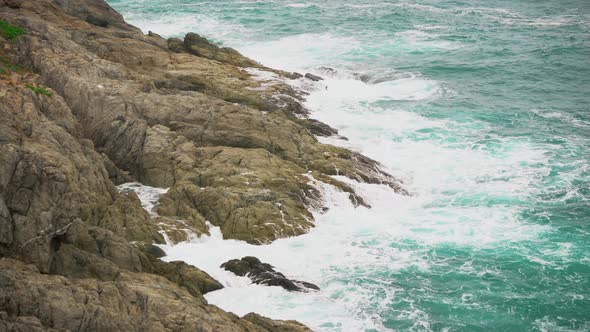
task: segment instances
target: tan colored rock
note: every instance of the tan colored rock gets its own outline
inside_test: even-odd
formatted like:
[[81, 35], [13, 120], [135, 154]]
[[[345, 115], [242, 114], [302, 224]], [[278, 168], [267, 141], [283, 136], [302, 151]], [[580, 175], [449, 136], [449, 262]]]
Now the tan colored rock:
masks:
[[306, 208], [314, 203], [315, 189], [310, 185], [303, 169], [296, 165], [277, 157], [263, 149], [250, 149], [248, 154], [243, 154], [239, 148], [199, 148], [194, 150], [194, 163], [190, 168], [194, 171], [179, 182], [161, 198], [158, 213], [168, 216], [175, 215], [183, 219], [191, 219], [196, 211], [212, 223], [221, 227], [224, 237], [243, 240], [253, 243], [266, 243], [278, 238], [304, 234], [313, 225], [312, 216]]
[[292, 321], [273, 321], [257, 315], [249, 315], [247, 319], [223, 311], [215, 306], [207, 305], [204, 299], [195, 297], [175, 284], [162, 277], [148, 274], [123, 272], [114, 281], [99, 281], [91, 279], [69, 279], [59, 276], [44, 275], [31, 265], [26, 265], [19, 261], [4, 258], [0, 258], [0, 327], [22, 328], [26, 331], [48, 331], [52, 329], [75, 331], [244, 331], [254, 332], [296, 331], [310, 331], [304, 326]]
[[130, 192], [128, 193], [120, 194], [115, 200], [105, 211], [101, 219], [96, 225], [109, 230], [118, 235], [130, 241], [139, 241], [149, 243], [164, 243], [164, 239], [159, 232], [162, 229], [157, 225], [157, 221], [152, 218], [141, 206], [139, 199], [135, 193]]
[[[0, 255], [5, 258], [0, 260], [0, 329], [43, 330], [57, 329], [80, 330], [172, 331], [189, 330], [216, 331], [307, 331], [297, 322], [277, 322], [253, 314], [243, 319], [206, 304], [202, 295], [221, 286], [205, 273], [184, 263], [163, 263], [147, 245], [164, 241], [163, 231], [174, 244], [208, 232], [206, 220], [221, 228], [224, 237], [259, 244], [307, 232], [313, 225], [312, 209], [322, 209], [320, 193], [310, 184], [309, 174], [348, 193], [353, 204], [368, 206], [352, 187], [330, 176], [342, 175], [360, 182], [385, 184], [405, 194], [400, 182], [381, 170], [379, 163], [349, 150], [319, 143], [314, 136], [336, 134], [330, 127], [305, 118], [307, 112], [301, 103], [306, 95], [285, 83], [298, 75], [266, 68], [230, 49], [220, 47], [193, 33], [180, 40], [165, 40], [154, 32], [147, 35], [130, 25], [103, 0], [1, 0], [0, 17], [24, 28], [28, 32], [12, 41], [0, 39], [0, 54], [26, 69], [0, 73]], [[136, 195], [118, 192], [114, 185], [135, 180], [147, 185], [171, 188], [161, 199], [155, 216], [143, 210]], [[263, 82], [246, 66], [274, 74], [273, 79]], [[44, 86], [52, 96], [31, 91], [25, 85]]]
[[264, 328], [269, 331], [278, 332], [286, 332], [307, 331], [311, 332], [311, 330], [300, 323], [296, 321], [282, 321], [272, 320], [263, 316], [259, 315], [255, 313], [249, 313], [242, 318]]
[[[165, 263], [150, 255], [141, 244], [147, 242], [164, 242], [157, 221], [142, 208], [135, 193], [119, 193], [109, 179], [109, 175], [105, 168], [105, 158], [96, 152], [91, 141], [73, 136], [77, 122], [69, 124], [63, 120], [76, 119], [58, 94], [51, 97], [34, 95], [18, 77], [14, 85], [8, 85], [0, 77], [0, 89], [6, 93], [0, 98], [1, 133], [0, 138], [0, 256], [16, 258], [35, 265], [42, 273], [60, 275], [71, 279], [86, 278], [113, 282], [125, 271], [159, 273], [173, 281], [179, 289], [187, 289], [200, 301], [204, 301], [200, 295], [221, 286], [205, 273], [191, 266]], [[13, 317], [4, 323], [12, 329], [36, 327], [36, 323], [24, 317]], [[62, 105], [63, 118], [45, 116], [51, 109], [42, 105]], [[136, 246], [128, 241], [139, 241]]]
[[[231, 147], [236, 160], [261, 161], [260, 149], [267, 150], [273, 162], [257, 163], [257, 167], [265, 167], [264, 171], [255, 171], [247, 178], [233, 175], [227, 189], [221, 180], [198, 197], [210, 206], [186, 209], [189, 205], [179, 202], [176, 208], [183, 217], [191, 216], [187, 224], [196, 226], [195, 235], [204, 232], [202, 216], [221, 226], [225, 237], [243, 239], [255, 243], [265, 243], [279, 237], [298, 235], [310, 228], [312, 219], [309, 209], [314, 206], [306, 193], [310, 188], [300, 180], [302, 174], [310, 170], [316, 172], [318, 180], [328, 182], [351, 193], [351, 201], [357, 205], [369, 205], [350, 187], [328, 177], [332, 175], [343, 175], [358, 181], [388, 185], [402, 193], [406, 193], [397, 180], [380, 170], [378, 163], [357, 153], [318, 142], [311, 132], [332, 133], [329, 129], [315, 121], [295, 117], [304, 95], [282, 82], [293, 75], [263, 67], [233, 51], [216, 46], [196, 34], [188, 34], [183, 41], [184, 52], [174, 53], [156, 34], [146, 36], [124, 25], [116, 14], [107, 28], [79, 23], [75, 18], [64, 19], [67, 13], [83, 19], [79, 10], [71, 7], [71, 0], [58, 2], [59, 7], [49, 4], [43, 18], [37, 15], [45, 0], [35, 5], [25, 4], [16, 12], [12, 11], [6, 14], [21, 15], [31, 34], [19, 38], [18, 57], [28, 58], [34, 70], [40, 73], [50, 87], [63, 96], [77, 121], [68, 121], [62, 125], [72, 132], [77, 130], [93, 141], [94, 148], [108, 157], [107, 166], [110, 179], [123, 178], [125, 174], [146, 184], [161, 187], [181, 186], [185, 192], [189, 182], [200, 187], [207, 187], [200, 178], [222, 178], [226, 165], [204, 172], [197, 149], [204, 147]], [[272, 72], [277, 78], [270, 83], [262, 85], [244, 66]], [[93, 3], [87, 10], [96, 17], [103, 17], [111, 11], [102, 5]], [[273, 195], [259, 196], [262, 189], [269, 189]], [[164, 215], [174, 221], [175, 212], [169, 212]], [[246, 182], [255, 184], [250, 189], [242, 188]], [[176, 239], [182, 239], [182, 232], [174, 231]], [[279, 179], [280, 184], [269, 183], [268, 179]], [[81, 0], [81, 9], [88, 4]], [[174, 225], [167, 227], [172, 230], [179, 228]]]
[[[16, 52], [11, 57], [39, 73], [9, 73], [0, 77], [0, 171], [0, 255], [14, 259], [0, 258], [0, 329], [32, 331], [67, 330], [178, 331], [182, 330], [269, 331], [263, 327], [207, 304], [201, 294], [220, 288], [220, 284], [198, 269], [181, 262], [166, 263], [159, 260], [145, 243], [162, 241], [161, 228], [179, 232], [199, 234], [206, 232], [205, 220], [197, 209], [178, 210], [185, 217], [182, 221], [177, 215], [155, 217], [143, 210], [136, 195], [132, 193], [119, 193], [112, 183], [136, 179], [160, 185], [176, 185], [177, 178], [187, 182], [198, 173], [191, 167], [198, 161], [199, 151], [194, 143], [147, 116], [131, 97], [136, 89], [143, 89], [152, 78], [144, 80], [138, 67], [165, 64], [159, 54], [162, 43], [157, 36], [142, 37], [134, 28], [129, 28], [115, 16], [101, 15], [109, 11], [101, 2], [65, 1], [41, 1], [36, 3], [24, 2], [20, 6], [0, 7], [1, 14], [26, 25], [28, 34], [7, 48]], [[121, 29], [121, 38], [139, 37], [140, 42], [155, 47], [141, 59], [132, 60], [125, 43], [77, 44], [86, 37], [87, 29]], [[49, 85], [50, 96], [37, 93], [25, 88], [26, 83], [41, 86]], [[102, 55], [120, 60], [121, 64], [99, 59]], [[62, 12], [62, 8], [83, 20], [72, 18]], [[72, 28], [66, 32], [64, 24]]]

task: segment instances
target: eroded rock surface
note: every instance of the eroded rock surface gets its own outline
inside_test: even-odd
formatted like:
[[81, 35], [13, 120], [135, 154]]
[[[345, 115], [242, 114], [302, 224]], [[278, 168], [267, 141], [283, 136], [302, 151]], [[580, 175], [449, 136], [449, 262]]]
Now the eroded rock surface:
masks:
[[[296, 91], [286, 83], [292, 74], [264, 67], [228, 48], [216, 46], [197, 34], [190, 33], [182, 40], [166, 40], [154, 33], [146, 35], [126, 23], [102, 1], [62, 0], [56, 1], [44, 0], [35, 2], [23, 1], [18, 9], [5, 7], [0, 11], [8, 20], [26, 29], [27, 33], [11, 43], [14, 60], [41, 75], [40, 81], [54, 91], [62, 109], [54, 114], [52, 121], [88, 143], [85, 147], [99, 154], [111, 180], [134, 179], [147, 185], [172, 188], [168, 195], [184, 194], [169, 211], [183, 207], [182, 215], [192, 214], [192, 220], [201, 225], [199, 214], [222, 228], [224, 237], [244, 240], [253, 243], [267, 243], [277, 238], [302, 234], [314, 225], [309, 210], [320, 198], [302, 175], [311, 171], [321, 181], [328, 181], [349, 192], [355, 204], [366, 205], [363, 200], [359, 200], [351, 187], [327, 177], [340, 174], [361, 182], [382, 183], [404, 192], [398, 181], [382, 171], [375, 161], [345, 149], [319, 143], [314, 135], [334, 135], [337, 131], [317, 121], [301, 118], [303, 92]], [[275, 79], [263, 81], [248, 67], [270, 74]], [[208, 202], [205, 208], [194, 205], [204, 200]], [[190, 187], [207, 188], [203, 194]], [[199, 235], [207, 230], [201, 227], [194, 232]], [[144, 237], [136, 228], [128, 231]], [[119, 199], [118, 205], [125, 205], [124, 199]]]
[[232, 259], [222, 264], [221, 267], [239, 276], [248, 276], [255, 284], [259, 284], [271, 286], [279, 286], [289, 291], [298, 291], [303, 292], [316, 291], [320, 289], [317, 285], [308, 282], [291, 279], [289, 279], [281, 273], [275, 270], [273, 266], [269, 264], [261, 262], [257, 257], [247, 256], [240, 259]]
[[257, 331], [261, 332], [288, 331], [311, 331], [304, 326], [292, 321], [275, 321], [254, 314], [241, 318], [206, 303], [202, 297], [196, 297], [188, 291], [162, 277], [153, 274], [122, 272], [112, 281], [102, 281], [95, 279], [70, 279], [60, 276], [42, 274], [34, 266], [25, 264], [20, 261], [0, 258], [0, 330], [5, 331], [183, 331]]
[[[369, 206], [351, 186], [331, 177], [339, 174], [361, 182], [387, 185], [404, 194], [400, 182], [381, 170], [380, 165], [358, 153], [318, 142], [314, 135], [336, 135], [334, 128], [304, 117], [309, 112], [300, 104], [306, 94], [285, 83], [302, 75], [267, 68], [231, 49], [211, 44], [201, 36], [190, 32], [184, 39], [165, 39], [152, 31], [146, 35], [128, 23], [102, 0], [0, 0], [0, 19], [24, 29], [25, 33], [9, 41], [0, 35], [0, 258], [0, 330], [204, 331], [308, 331], [300, 323], [274, 321], [254, 314], [241, 318], [207, 304], [202, 295], [223, 286], [200, 269], [181, 262], [166, 263], [159, 259], [163, 253], [154, 244], [183, 241], [209, 232], [207, 221], [220, 227], [224, 237], [259, 244], [307, 232], [314, 224], [312, 209], [322, 210], [321, 193], [309, 182], [313, 179], [331, 184], [347, 193], [356, 206]], [[154, 212], [144, 210], [136, 193], [119, 191], [116, 186], [129, 181], [167, 189]]]

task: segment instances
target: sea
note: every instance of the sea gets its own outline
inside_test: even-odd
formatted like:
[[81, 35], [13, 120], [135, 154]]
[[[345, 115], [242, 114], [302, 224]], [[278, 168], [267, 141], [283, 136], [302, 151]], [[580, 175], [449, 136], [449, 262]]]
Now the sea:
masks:
[[[348, 140], [322, 137], [321, 142], [343, 146], [360, 152], [382, 163], [387, 171], [403, 180], [411, 196], [398, 195], [385, 186], [362, 184], [346, 179], [373, 207], [352, 207], [345, 194], [318, 182], [329, 211], [315, 214], [316, 227], [308, 234], [259, 246], [222, 238], [219, 229], [212, 227], [211, 236], [194, 237], [190, 242], [164, 246], [168, 260], [183, 260], [204, 270], [224, 284], [225, 288], [205, 295], [209, 303], [242, 316], [252, 311], [276, 319], [295, 319], [318, 331], [590, 331], [590, 0], [267, 0], [108, 0], [128, 22], [166, 37], [179, 37], [193, 31], [220, 45], [228, 46], [269, 67], [323, 76], [324, 80], [307, 86], [309, 94], [305, 103], [314, 118], [336, 127]], [[291, 278], [317, 283], [322, 291], [307, 293], [287, 292], [281, 288], [255, 285], [220, 268], [221, 262], [249, 255], [256, 256]], [[162, 193], [161, 189], [138, 186], [142, 191]]]

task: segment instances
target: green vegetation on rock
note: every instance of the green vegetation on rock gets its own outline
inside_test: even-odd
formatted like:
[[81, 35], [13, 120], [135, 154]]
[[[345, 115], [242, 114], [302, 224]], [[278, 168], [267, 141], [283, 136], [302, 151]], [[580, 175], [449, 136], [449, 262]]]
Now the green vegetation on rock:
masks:
[[17, 37], [26, 33], [26, 31], [22, 28], [15, 26], [14, 26], [7, 22], [3, 20], [0, 20], [0, 34], [6, 38], [10, 40], [14, 39]]
[[46, 90], [43, 86], [39, 86], [35, 87], [36, 86], [29, 84], [24, 85], [29, 89], [38, 94], [44, 95], [50, 97], [54, 94]]

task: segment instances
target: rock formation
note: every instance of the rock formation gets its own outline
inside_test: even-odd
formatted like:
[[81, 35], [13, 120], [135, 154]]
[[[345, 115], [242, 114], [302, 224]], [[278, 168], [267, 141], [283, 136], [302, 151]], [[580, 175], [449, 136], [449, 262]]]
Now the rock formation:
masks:
[[[179, 330], [226, 331], [307, 331], [299, 323], [275, 321], [253, 314], [240, 318], [207, 304], [202, 295], [223, 286], [195, 267], [179, 262], [165, 263], [158, 259], [162, 254], [153, 244], [164, 243], [163, 231], [175, 242], [188, 239], [183, 229], [197, 235], [208, 233], [207, 221], [221, 228], [224, 237], [259, 244], [307, 232], [313, 225], [312, 209], [321, 208], [321, 195], [310, 182], [310, 176], [347, 192], [355, 205], [368, 205], [350, 186], [331, 177], [339, 174], [361, 182], [384, 184], [405, 193], [399, 182], [381, 170], [377, 163], [355, 152], [318, 142], [314, 135], [332, 135], [338, 133], [327, 125], [305, 118], [304, 93], [293, 89], [286, 80], [303, 78], [295, 74], [267, 68], [228, 48], [218, 47], [192, 32], [183, 39], [165, 39], [154, 33], [145, 34], [129, 24], [102, 0], [0, 0], [0, 20], [14, 30], [0, 32], [0, 330], [24, 330], [175, 331]], [[156, 216], [146, 212], [133, 192], [119, 192], [115, 185], [127, 182], [140, 182], [146, 185], [171, 188], [160, 200]], [[271, 82], [257, 80], [256, 71], [265, 71], [277, 78]]]
[[269, 264], [261, 262], [257, 257], [247, 256], [240, 259], [232, 259], [222, 264], [221, 267], [239, 276], [248, 276], [255, 284], [259, 284], [271, 286], [279, 286], [289, 291], [297, 291], [304, 292], [321, 290], [317, 285], [308, 282], [291, 279], [288, 279], [286, 276], [279, 272], [275, 271], [273, 266]]

